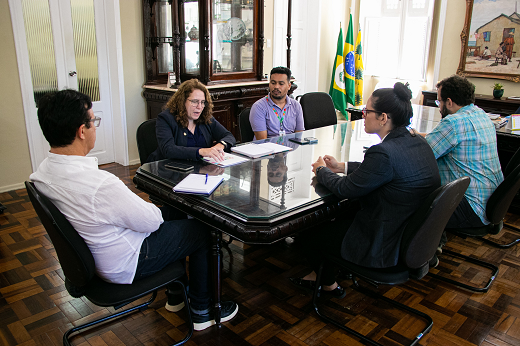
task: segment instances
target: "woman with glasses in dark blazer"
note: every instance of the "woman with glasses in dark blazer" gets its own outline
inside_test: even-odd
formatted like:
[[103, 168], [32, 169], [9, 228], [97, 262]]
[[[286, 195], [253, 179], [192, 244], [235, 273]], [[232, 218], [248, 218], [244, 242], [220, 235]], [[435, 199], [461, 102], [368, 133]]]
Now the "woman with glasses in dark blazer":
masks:
[[213, 104], [207, 88], [197, 79], [192, 79], [182, 83], [167, 103], [164, 109], [158, 116], [156, 124], [156, 133], [158, 148], [148, 157], [147, 162], [157, 161], [163, 159], [180, 159], [197, 160], [203, 157], [209, 157], [219, 161], [223, 160], [225, 152], [237, 143], [232, 134], [212, 116]]
[[[292, 283], [304, 288], [313, 289], [316, 278], [316, 271], [325, 253], [336, 253], [346, 260], [365, 267], [384, 268], [395, 266], [398, 262], [401, 237], [408, 219], [417, 209], [430, 193], [441, 185], [437, 163], [431, 148], [423, 137], [408, 129], [413, 112], [410, 100], [412, 95], [407, 85], [396, 83], [393, 88], [378, 89], [371, 95], [363, 112], [364, 124], [366, 133], [376, 133], [381, 139], [381, 143], [371, 147], [366, 151], [363, 162], [355, 162], [341, 163], [331, 156], [320, 157], [312, 166], [318, 182], [326, 187], [338, 197], [360, 202], [351, 204], [349, 215], [306, 233], [302, 236], [313, 271], [302, 278], [291, 278]], [[323, 293], [342, 298], [345, 294], [344, 289], [337, 284], [334, 271], [330, 266], [325, 266], [321, 283]], [[344, 177], [336, 173], [346, 173]]]

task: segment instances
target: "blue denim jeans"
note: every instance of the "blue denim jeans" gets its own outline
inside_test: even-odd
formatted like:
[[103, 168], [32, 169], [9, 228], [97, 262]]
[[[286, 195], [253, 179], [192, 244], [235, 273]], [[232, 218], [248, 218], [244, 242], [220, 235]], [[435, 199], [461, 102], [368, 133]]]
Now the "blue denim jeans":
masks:
[[209, 269], [209, 257], [211, 246], [209, 227], [195, 219], [186, 219], [185, 213], [182, 219], [174, 219], [181, 216], [171, 207], [162, 207], [161, 210], [165, 221], [158, 230], [150, 234], [144, 241], [141, 247], [137, 268], [134, 280], [142, 279], [159, 271], [170, 263], [190, 257], [189, 286], [190, 306], [196, 310], [205, 310], [210, 306]]

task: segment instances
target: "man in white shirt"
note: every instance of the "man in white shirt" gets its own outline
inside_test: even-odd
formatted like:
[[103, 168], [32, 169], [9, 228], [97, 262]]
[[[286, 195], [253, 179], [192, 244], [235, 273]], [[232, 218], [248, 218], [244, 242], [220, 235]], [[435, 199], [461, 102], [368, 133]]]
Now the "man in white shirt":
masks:
[[[211, 307], [209, 285], [209, 252], [210, 248], [209, 231], [206, 225], [194, 219], [172, 220], [170, 216], [176, 214], [174, 209], [167, 207], [159, 208], [145, 201], [129, 190], [123, 182], [111, 173], [98, 169], [97, 158], [86, 156], [95, 145], [96, 137], [96, 127], [100, 125], [101, 118], [93, 116], [91, 99], [86, 95], [73, 90], [64, 90], [44, 96], [39, 102], [38, 119], [44, 135], [51, 147], [48, 157], [30, 177], [38, 189], [55, 204], [85, 241], [94, 257], [97, 275], [106, 281], [119, 284], [128, 284], [146, 277], [160, 270], [170, 263], [190, 257], [189, 296], [195, 330], [204, 330], [215, 323]], [[167, 310], [177, 312], [185, 305], [173, 287], [168, 290]], [[233, 302], [222, 302], [222, 322], [228, 321], [236, 315], [239, 307]]]

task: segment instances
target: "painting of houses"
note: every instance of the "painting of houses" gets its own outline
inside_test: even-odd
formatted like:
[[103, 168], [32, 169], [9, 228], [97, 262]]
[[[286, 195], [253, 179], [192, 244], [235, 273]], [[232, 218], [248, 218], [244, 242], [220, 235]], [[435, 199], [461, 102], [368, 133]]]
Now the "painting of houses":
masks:
[[518, 12], [518, 1], [505, 0], [485, 1], [474, 1], [468, 40], [468, 45], [465, 54], [465, 72], [487, 73], [510, 74], [516, 75], [520, 74], [520, 15]]

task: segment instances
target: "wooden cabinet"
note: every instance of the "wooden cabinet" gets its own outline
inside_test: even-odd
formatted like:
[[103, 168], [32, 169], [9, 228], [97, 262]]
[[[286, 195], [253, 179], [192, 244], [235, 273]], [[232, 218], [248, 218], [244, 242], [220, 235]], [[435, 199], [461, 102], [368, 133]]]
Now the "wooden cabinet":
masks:
[[[475, 97], [475, 105], [481, 108], [485, 111], [490, 113], [505, 114], [511, 114], [515, 112], [520, 106], [520, 100], [513, 100], [505, 98], [496, 99], [489, 95], [476, 94]], [[436, 107], [435, 101], [437, 98], [437, 91], [422, 91], [423, 97], [423, 105], [429, 106]]]
[[[240, 137], [237, 118], [242, 110], [268, 94], [268, 82], [263, 76], [263, 22], [264, 0], [142, 0], [143, 13], [146, 77], [143, 94], [147, 104], [148, 118], [155, 118], [179, 85], [185, 80], [196, 78], [208, 86], [214, 105], [213, 116], [240, 141]], [[173, 89], [166, 88], [169, 78]], [[293, 84], [291, 92], [297, 87]]]
[[143, 0], [143, 17], [145, 41], [146, 84], [166, 84], [169, 71], [174, 76], [172, 85], [177, 86], [187, 79], [196, 78], [207, 85], [237, 81], [258, 81], [263, 79], [263, 43], [264, 39], [263, 26], [264, 0]]
[[[268, 94], [268, 81], [261, 82], [252, 82], [241, 85], [239, 83], [222, 86], [209, 86], [208, 88], [214, 104], [213, 115], [216, 119], [234, 135], [237, 141], [241, 141], [238, 125], [238, 116], [243, 109], [251, 106], [259, 99]], [[143, 97], [146, 98], [148, 118], [156, 118], [161, 111], [163, 107], [175, 91], [164, 86], [144, 85]]]

